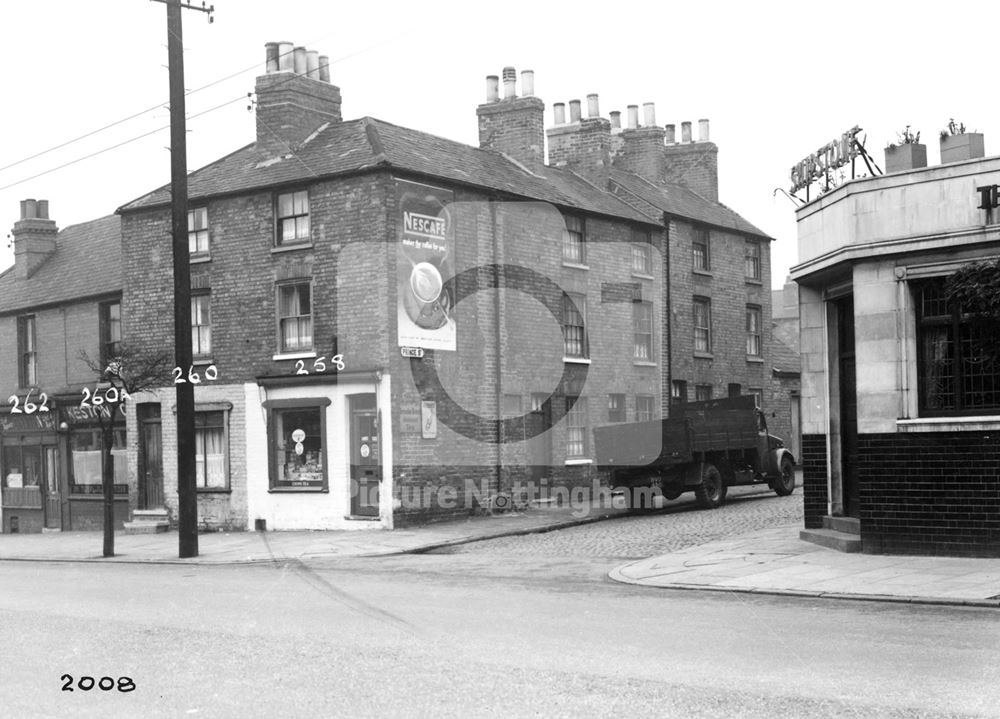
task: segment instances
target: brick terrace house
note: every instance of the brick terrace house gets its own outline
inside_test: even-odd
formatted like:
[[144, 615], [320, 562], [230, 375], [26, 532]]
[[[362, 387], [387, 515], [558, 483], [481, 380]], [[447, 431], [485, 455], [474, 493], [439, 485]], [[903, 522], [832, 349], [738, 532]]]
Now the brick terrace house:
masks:
[[[199, 517], [209, 527], [384, 528], [464, 512], [498, 493], [531, 483], [533, 494], [559, 484], [589, 488], [596, 479], [590, 429], [605, 422], [655, 418], [670, 399], [671, 348], [666, 287], [673, 277], [661, 204], [678, 212], [669, 229], [672, 241], [691, 223], [719, 238], [719, 271], [701, 291], [720, 303], [715, 315], [700, 315], [699, 332], [715, 333], [702, 358], [689, 346], [689, 382], [698, 387], [764, 389], [769, 310], [767, 291], [768, 238], [727, 209], [678, 185], [665, 194], [649, 184], [655, 210], [573, 168], [544, 164], [544, 103], [533, 95], [533, 74], [524, 72], [520, 97], [513, 69], [505, 69], [502, 100], [497, 77], [487, 79], [487, 102], [478, 107], [479, 149], [370, 118], [342, 121], [340, 93], [316, 53], [269, 43], [266, 73], [257, 79], [257, 140], [189, 175], [193, 337], [199, 383], [196, 390]], [[162, 188], [121, 207], [125, 305], [129, 344], [154, 350], [172, 341], [169, 188]], [[129, 414], [129, 464], [140, 478], [148, 472], [147, 424], [161, 430], [166, 508], [175, 516], [173, 391], [146, 394]], [[730, 319], [722, 304], [731, 263], [737, 266], [739, 307]], [[691, 273], [685, 270], [685, 315], [694, 313]], [[747, 283], [748, 241], [756, 242], [754, 274]], [[648, 181], [615, 170], [621, 185]], [[750, 333], [744, 308], [760, 309]], [[720, 356], [734, 347], [739, 359], [730, 367]], [[677, 320], [695, 343], [688, 315]], [[690, 263], [691, 243], [677, 251]]]
[[995, 209], [985, 207], [978, 188], [1000, 184], [1000, 158], [983, 158], [981, 135], [961, 154], [950, 156], [943, 139], [941, 166], [904, 166], [886, 175], [852, 180], [797, 209], [800, 263], [791, 271], [799, 286], [802, 360], [803, 445], [805, 521], [804, 538], [864, 552], [1000, 556], [1000, 461], [996, 438], [1000, 423], [1000, 370], [979, 358], [970, 321], [941, 294], [945, 278], [966, 262], [1000, 256], [1000, 230]]
[[97, 529], [103, 525], [101, 438], [96, 411], [120, 425], [114, 430], [115, 514], [117, 524], [123, 523], [136, 500], [129, 490], [125, 459], [124, 415], [107, 407], [80, 409], [84, 387], [92, 392], [98, 377], [80, 357], [81, 350], [95, 361], [112, 356], [121, 338], [121, 281], [120, 217], [110, 216], [58, 230], [55, 222], [48, 217], [48, 201], [25, 200], [13, 229], [15, 264], [0, 275], [0, 365], [6, 397], [0, 416], [0, 481], [4, 532], [36, 532], [45, 529]]

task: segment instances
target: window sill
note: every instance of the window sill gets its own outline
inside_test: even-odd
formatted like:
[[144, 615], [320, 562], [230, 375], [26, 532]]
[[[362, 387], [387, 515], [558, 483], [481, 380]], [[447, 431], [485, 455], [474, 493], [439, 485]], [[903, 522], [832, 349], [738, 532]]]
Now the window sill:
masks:
[[911, 419], [897, 419], [896, 424], [898, 432], [950, 432], [973, 431], [995, 431], [1000, 430], [1000, 416], [993, 415], [985, 416], [970, 416], [938, 417]]
[[580, 263], [570, 262], [572, 261], [562, 260], [562, 266], [565, 267], [582, 270], [588, 270], [590, 269], [589, 265]]
[[190, 264], [198, 264], [211, 262], [212, 258], [210, 255], [190, 255]]
[[584, 364], [589, 365], [593, 362], [589, 358], [575, 357], [569, 357], [563, 356], [563, 362], [567, 364]]
[[271, 248], [270, 252], [274, 254], [305, 249], [313, 249], [315, 244], [311, 241], [301, 242], [279, 245]]
[[566, 459], [564, 462], [564, 466], [576, 466], [591, 465], [593, 464], [593, 460], [589, 458], [576, 458], [574, 459]]
[[268, 493], [273, 493], [277, 494], [286, 493], [317, 494], [321, 493], [325, 494], [329, 494], [329, 489], [325, 487], [321, 488], [295, 487], [272, 487], [268, 489]]
[[196, 488], [196, 493], [199, 495], [227, 494], [231, 494], [232, 492], [231, 488]]
[[646, 360], [633, 360], [633, 365], [640, 367], [656, 367], [659, 365], [655, 362]]
[[358, 521], [373, 522], [377, 522], [381, 521], [381, 516], [361, 515], [345, 515], [344, 519], [348, 521]]
[[703, 277], [710, 278], [713, 276], [711, 271], [695, 269], [693, 269], [692, 272], [694, 275], [698, 275]]
[[291, 360], [316, 358], [317, 356], [316, 351], [309, 351], [307, 352], [281, 354], [277, 354], [273, 355], [272, 360], [275, 361]]
[[764, 364], [764, 359], [759, 356], [747, 356], [746, 359], [747, 363], [758, 364]]
[[695, 351], [693, 354], [695, 358], [700, 359], [705, 359], [714, 360], [714, 354], [710, 352]]
[[650, 274], [633, 271], [631, 272], [631, 276], [637, 278], [645, 280], [653, 281], [656, 279]]
[[761, 279], [749, 277], [745, 277], [745, 283], [747, 284], [760, 286], [763, 284]]
[[192, 364], [196, 366], [209, 365], [215, 364], [214, 358], [208, 357], [196, 357], [192, 359]]

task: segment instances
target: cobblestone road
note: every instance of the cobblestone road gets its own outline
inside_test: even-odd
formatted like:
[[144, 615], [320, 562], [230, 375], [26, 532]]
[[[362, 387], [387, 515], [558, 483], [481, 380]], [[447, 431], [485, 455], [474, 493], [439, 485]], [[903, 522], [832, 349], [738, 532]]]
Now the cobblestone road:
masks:
[[703, 510], [698, 507], [690, 493], [668, 504], [666, 509], [649, 514], [598, 522], [546, 533], [509, 537], [463, 545], [448, 551], [457, 554], [487, 554], [589, 557], [644, 558], [727, 537], [740, 535], [757, 530], [789, 524], [801, 524], [803, 519], [801, 486], [791, 496], [779, 497], [765, 487], [730, 487], [727, 503], [717, 510]]

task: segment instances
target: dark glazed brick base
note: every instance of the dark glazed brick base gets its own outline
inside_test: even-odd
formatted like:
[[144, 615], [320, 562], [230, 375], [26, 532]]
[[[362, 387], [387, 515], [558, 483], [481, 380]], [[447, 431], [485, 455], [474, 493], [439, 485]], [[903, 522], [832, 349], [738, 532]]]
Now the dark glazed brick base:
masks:
[[1000, 437], [990, 432], [962, 432], [958, 433], [896, 433], [859, 435], [858, 469], [860, 481], [861, 527], [863, 551], [873, 553], [1000, 557]]
[[826, 515], [828, 506], [827, 480], [827, 442], [826, 435], [820, 434], [803, 434], [802, 438], [801, 463], [803, 470], [804, 526], [810, 529], [822, 527], [822, 517]]

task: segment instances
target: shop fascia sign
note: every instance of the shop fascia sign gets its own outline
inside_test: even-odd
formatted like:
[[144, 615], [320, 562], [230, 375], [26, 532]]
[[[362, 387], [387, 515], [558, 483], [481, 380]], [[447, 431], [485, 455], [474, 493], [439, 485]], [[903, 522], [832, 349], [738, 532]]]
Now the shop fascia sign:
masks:
[[826, 178], [829, 171], [837, 169], [847, 164], [859, 156], [858, 146], [854, 139], [857, 134], [861, 131], [861, 127], [855, 126], [809, 155], [792, 167], [790, 172], [791, 186], [791, 194], [806, 188], [814, 181]]

